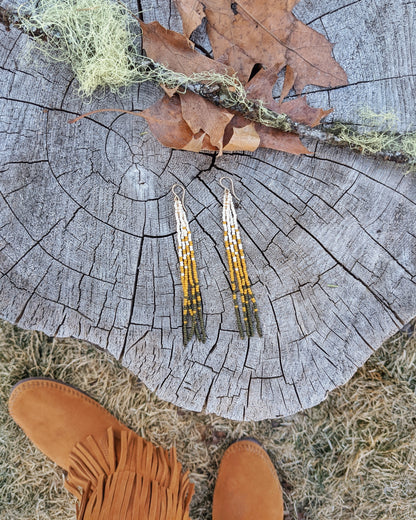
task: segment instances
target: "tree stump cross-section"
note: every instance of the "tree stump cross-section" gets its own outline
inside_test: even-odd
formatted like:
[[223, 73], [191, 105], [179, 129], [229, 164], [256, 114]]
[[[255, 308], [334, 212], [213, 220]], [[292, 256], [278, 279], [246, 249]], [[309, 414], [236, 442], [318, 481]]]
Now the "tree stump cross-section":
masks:
[[[89, 101], [79, 99], [71, 72], [62, 65], [52, 64], [35, 52], [27, 59], [27, 37], [15, 28], [0, 27], [0, 263], [0, 316], [25, 328], [42, 330], [51, 335], [78, 337], [106, 349], [131, 370], [160, 397], [191, 410], [201, 410], [240, 420], [254, 420], [291, 414], [321, 402], [330, 390], [346, 382], [381, 343], [415, 316], [416, 184], [414, 174], [405, 175], [406, 168], [310, 141], [311, 156], [297, 157], [264, 149], [251, 153], [215, 154], [175, 151], [162, 147], [150, 133], [144, 121], [124, 114], [102, 113], [69, 126], [69, 119], [96, 108], [145, 109], [161, 95], [155, 86], [144, 84], [118, 97], [111, 95]], [[312, 104], [337, 109], [329, 118], [348, 121], [356, 108], [367, 106], [378, 112], [396, 111], [404, 132], [414, 122], [415, 106], [414, 38], [415, 3], [400, 1], [393, 6], [386, 0], [334, 1], [329, 9], [305, 0], [295, 7], [296, 16], [335, 42], [334, 55], [348, 73], [350, 85], [332, 90], [309, 87], [308, 99]], [[222, 189], [217, 182], [223, 176], [231, 176], [241, 203], [237, 210], [248, 267], [261, 318], [264, 336], [241, 340], [236, 325], [222, 234]], [[182, 343], [181, 316], [182, 295], [176, 249], [176, 229], [171, 186], [179, 181], [187, 188], [185, 198], [199, 273], [208, 338], [205, 344], [192, 340], [185, 348]], [[173, 4], [147, 1], [141, 3], [145, 21], [156, 20], [175, 31], [182, 28]]]

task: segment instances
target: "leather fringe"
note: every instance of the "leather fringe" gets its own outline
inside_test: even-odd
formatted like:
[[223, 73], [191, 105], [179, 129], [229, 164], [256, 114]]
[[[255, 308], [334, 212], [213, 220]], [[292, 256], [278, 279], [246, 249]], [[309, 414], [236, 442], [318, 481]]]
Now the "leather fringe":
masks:
[[77, 443], [70, 456], [70, 466], [64, 486], [81, 501], [77, 511], [77, 520], [189, 520], [188, 508], [194, 491], [194, 485], [189, 482], [188, 472], [182, 474], [182, 465], [177, 461], [175, 447], [168, 451], [154, 445], [130, 431], [114, 432], [110, 427], [102, 439], [96, 439], [90, 436], [82, 443]]

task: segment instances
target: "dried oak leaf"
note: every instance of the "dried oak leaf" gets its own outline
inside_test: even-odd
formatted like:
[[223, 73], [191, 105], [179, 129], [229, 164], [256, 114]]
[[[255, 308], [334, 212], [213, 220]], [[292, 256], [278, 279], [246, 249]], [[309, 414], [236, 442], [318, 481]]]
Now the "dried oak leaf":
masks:
[[333, 87], [346, 84], [347, 78], [344, 71], [332, 56], [332, 44], [322, 35], [304, 24], [295, 17], [291, 11], [296, 4], [297, 0], [240, 0], [226, 3], [222, 0], [193, 0], [183, 1], [175, 0], [185, 27], [189, 24], [191, 19], [195, 21], [197, 12], [199, 18], [202, 8], [207, 19], [207, 31], [212, 47], [215, 59], [233, 67], [242, 82], [247, 82], [255, 65], [259, 64], [268, 69], [277, 63], [290, 66], [294, 74], [294, 88], [300, 94], [306, 85], [314, 85], [326, 87]]
[[[222, 110], [202, 99], [202, 106], [206, 108], [207, 116], [207, 125], [203, 124], [199, 116], [193, 109], [200, 106], [200, 97], [189, 92], [184, 95], [175, 94], [170, 97], [166, 95], [151, 106], [138, 114], [146, 120], [152, 133], [163, 145], [171, 148], [197, 152], [205, 150], [222, 152], [223, 146], [222, 141], [225, 129], [233, 115], [230, 112], [219, 131], [211, 126], [210, 121], [215, 125], [216, 119], [221, 120], [221, 115], [216, 113]], [[186, 105], [185, 99], [188, 95], [197, 97], [197, 103], [192, 102]], [[187, 121], [183, 115], [184, 104]], [[204, 129], [207, 128], [212, 132], [212, 136]], [[202, 109], [201, 114], [206, 113]]]
[[229, 123], [233, 118], [233, 114], [227, 110], [215, 106], [210, 102], [200, 96], [188, 91], [185, 95], [181, 95], [180, 99], [182, 115], [183, 118], [192, 132], [196, 134], [202, 130], [209, 136], [211, 145], [221, 152], [223, 148], [223, 140], [225, 129]]
[[[166, 98], [145, 110], [143, 116], [147, 119], [152, 131], [162, 144], [175, 148], [186, 149], [180, 144], [185, 142], [189, 150], [189, 134], [199, 135], [201, 131], [209, 137], [204, 142], [204, 149], [223, 151], [223, 137], [225, 129], [233, 117], [232, 113], [225, 109], [220, 108], [191, 92], [187, 92], [179, 98], [173, 95], [171, 104]], [[228, 67], [195, 51], [192, 43], [183, 35], [166, 29], [157, 22], [153, 22], [149, 24], [142, 23], [143, 45], [147, 55], [172, 70], [190, 76], [193, 72], [212, 71], [232, 75], [233, 71]], [[164, 132], [162, 112], [166, 118], [166, 132]], [[178, 125], [178, 135], [175, 134], [175, 125]], [[173, 92], [168, 90], [168, 95], [172, 96]], [[168, 131], [172, 127], [173, 132]]]
[[[198, 152], [205, 150], [222, 152], [223, 151], [253, 151], [260, 147], [270, 148], [294, 154], [309, 153], [296, 134], [283, 132], [248, 120], [241, 116], [228, 113], [229, 122], [221, 130], [220, 142], [215, 145], [212, 137], [207, 131], [207, 125], [203, 124], [197, 113], [194, 119], [195, 112], [189, 113], [185, 107], [187, 122], [183, 113], [185, 101], [188, 96], [197, 98], [194, 107], [198, 107], [200, 102], [199, 97], [189, 92], [184, 95], [176, 94], [171, 97], [166, 95], [160, 100], [139, 114], [146, 120], [153, 135], [165, 146], [172, 148]], [[223, 110], [205, 101], [206, 112], [211, 114], [206, 118], [214, 123], [218, 113]]]
[[289, 133], [278, 130], [275, 128], [265, 126], [259, 123], [255, 123], [255, 128], [259, 135], [260, 139], [260, 147], [273, 149], [297, 155], [302, 154], [308, 154], [312, 153], [303, 145], [298, 135], [294, 133]]
[[143, 45], [146, 52], [147, 56], [171, 70], [189, 76], [196, 72], [210, 71], [231, 76], [234, 74], [234, 70], [230, 67], [207, 57], [194, 50], [194, 44], [187, 38], [183, 35], [165, 28], [155, 21], [148, 24], [141, 22]]
[[[190, 91], [179, 97], [173, 95], [171, 103], [167, 96], [144, 111], [142, 115], [147, 121], [152, 132], [164, 146], [195, 151], [207, 150], [228, 151], [252, 151], [261, 146], [295, 154], [309, 153], [295, 134], [289, 134], [254, 123], [241, 117], [235, 117], [232, 112], [216, 106]], [[224, 65], [208, 58], [195, 51], [191, 42], [184, 36], [164, 28], [156, 21], [149, 24], [142, 23], [143, 45], [149, 57], [175, 71], [189, 75], [195, 72], [211, 70], [222, 73], [232, 74], [232, 70]], [[252, 93], [259, 93], [262, 88], [268, 96], [270, 90], [270, 102], [274, 101], [271, 96], [270, 73], [263, 80], [261, 75], [252, 84]], [[168, 91], [170, 97], [175, 91]]]
[[[189, 38], [194, 30], [201, 24], [202, 20], [205, 16], [203, 6], [198, 0], [174, 0], [177, 8], [182, 17], [183, 27], [183, 31], [186, 37]], [[182, 16], [183, 12], [185, 16]]]
[[171, 97], [165, 96], [150, 107], [139, 114], [146, 120], [153, 135], [165, 146], [172, 148], [198, 152], [202, 150], [217, 150], [217, 148], [211, 145], [209, 136], [204, 131], [199, 131], [194, 134], [184, 119], [182, 114], [180, 97], [176, 94]]
[[[267, 70], [262, 69], [247, 83], [246, 88], [248, 96], [252, 99], [262, 99], [266, 107], [278, 113], [283, 113], [288, 115], [293, 121], [313, 127], [319, 124], [321, 120], [334, 110], [331, 109], [327, 110], [310, 107], [307, 103], [305, 96], [300, 96], [292, 100], [283, 103], [275, 101], [272, 95], [272, 90], [276, 81], [276, 76], [283, 67], [279, 64]], [[286, 88], [284, 84], [282, 91], [281, 99], [285, 97], [285, 92], [289, 91], [293, 85], [293, 70], [286, 70], [285, 80]], [[290, 78], [288, 82], [287, 78]]]
[[293, 133], [288, 133], [250, 121], [239, 115], [235, 115], [225, 130], [223, 151], [253, 151], [259, 147], [268, 148], [290, 153], [295, 155], [311, 153], [301, 142], [298, 136]]
[[[234, 116], [227, 110], [216, 107], [201, 97], [188, 91], [179, 101], [176, 96], [172, 97], [172, 103], [165, 99], [148, 108], [144, 113], [143, 117], [147, 119], [152, 131], [161, 143], [172, 148], [186, 149], [179, 144], [185, 142], [189, 146], [189, 134], [200, 135], [201, 131], [208, 136], [203, 140], [204, 150], [217, 150], [222, 151], [222, 140], [225, 128]], [[166, 29], [157, 22], [147, 24], [141, 23], [143, 43], [146, 53], [149, 57], [170, 69], [188, 76], [195, 72], [212, 71], [229, 75], [233, 74], [232, 69], [195, 51], [194, 46], [184, 35]], [[163, 121], [161, 117], [162, 111], [166, 118], [166, 132], [164, 133]], [[175, 91], [167, 89], [167, 94], [171, 97]], [[174, 131], [175, 124], [179, 124], [177, 136]], [[168, 131], [173, 123], [173, 132]]]
[[232, 120], [225, 130], [224, 139], [224, 151], [255, 151], [260, 146], [261, 140], [254, 123], [242, 117], [237, 115]]

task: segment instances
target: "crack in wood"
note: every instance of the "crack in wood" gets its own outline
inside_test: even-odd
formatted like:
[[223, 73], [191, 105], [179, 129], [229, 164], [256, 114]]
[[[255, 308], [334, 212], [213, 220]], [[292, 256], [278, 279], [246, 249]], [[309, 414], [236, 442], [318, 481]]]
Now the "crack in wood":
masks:
[[[13, 276], [1, 278], [0, 315], [18, 317], [22, 326], [88, 339], [111, 352], [161, 396], [182, 406], [246, 420], [289, 414], [317, 403], [331, 389], [346, 381], [371, 353], [415, 311], [414, 299], [416, 235], [413, 229], [416, 193], [412, 179], [397, 168], [310, 141], [310, 157], [292, 157], [273, 151], [225, 154], [221, 158], [209, 152], [198, 154], [162, 149], [150, 135], [138, 140], [137, 124], [129, 118], [101, 116], [68, 128], [63, 122], [83, 110], [70, 96], [73, 87], [64, 75], [55, 78], [50, 70], [43, 76], [13, 68], [21, 47], [14, 34], [0, 43], [0, 56], [9, 60], [2, 69], [6, 80], [0, 94], [2, 108], [0, 164], [0, 187], [7, 200], [0, 199], [0, 265], [14, 269]], [[221, 230], [221, 189], [216, 182], [221, 175], [231, 176], [244, 203], [238, 212], [245, 245], [266, 334], [264, 338], [241, 342], [228, 305], [231, 301]], [[178, 315], [181, 299], [170, 188], [175, 181], [184, 184], [203, 293], [208, 339], [206, 344], [192, 343], [185, 351], [181, 344], [181, 323]], [[391, 63], [388, 75], [369, 59], [367, 76], [378, 78], [370, 84], [357, 63], [350, 61], [354, 88], [364, 92], [371, 85], [371, 100], [386, 104], [385, 85], [389, 82], [393, 97], [411, 108], [415, 100], [404, 89], [414, 74]], [[162, 24], [179, 22], [173, 9], [151, 10], [149, 0], [141, 0], [147, 17], [155, 15]], [[128, 94], [120, 103], [131, 108], [153, 99], [144, 86]], [[299, 6], [313, 22], [326, 15], [318, 5]], [[348, 5], [327, 10], [326, 16], [340, 21]], [[39, 267], [36, 279], [28, 276], [36, 262], [43, 262], [48, 274]], [[57, 225], [37, 249], [36, 240], [53, 225]], [[43, 211], [35, 212], [36, 200], [44, 199]], [[148, 184], [145, 190], [134, 190], [139, 180]], [[348, 253], [346, 249], [355, 236], [357, 246]], [[68, 212], [59, 224], [59, 206]], [[345, 27], [340, 24], [340, 35], [345, 38]]]

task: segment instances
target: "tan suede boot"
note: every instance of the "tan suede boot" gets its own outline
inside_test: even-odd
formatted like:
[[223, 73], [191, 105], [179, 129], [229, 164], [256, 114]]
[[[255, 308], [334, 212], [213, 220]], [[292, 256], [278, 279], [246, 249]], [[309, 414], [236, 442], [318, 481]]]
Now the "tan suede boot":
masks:
[[43, 378], [22, 380], [13, 388], [9, 402], [10, 414], [37, 447], [67, 472], [65, 486], [81, 501], [76, 513], [79, 520], [189, 520], [189, 505], [193, 492], [193, 485], [189, 483], [188, 473], [182, 473], [182, 466], [177, 460], [174, 448], [168, 452], [141, 438], [116, 419], [98, 403], [83, 393], [63, 383]]
[[283, 498], [280, 483], [273, 465], [265, 450], [253, 440], [242, 440], [231, 445], [225, 452], [221, 461], [213, 497], [213, 520], [283, 520]]

